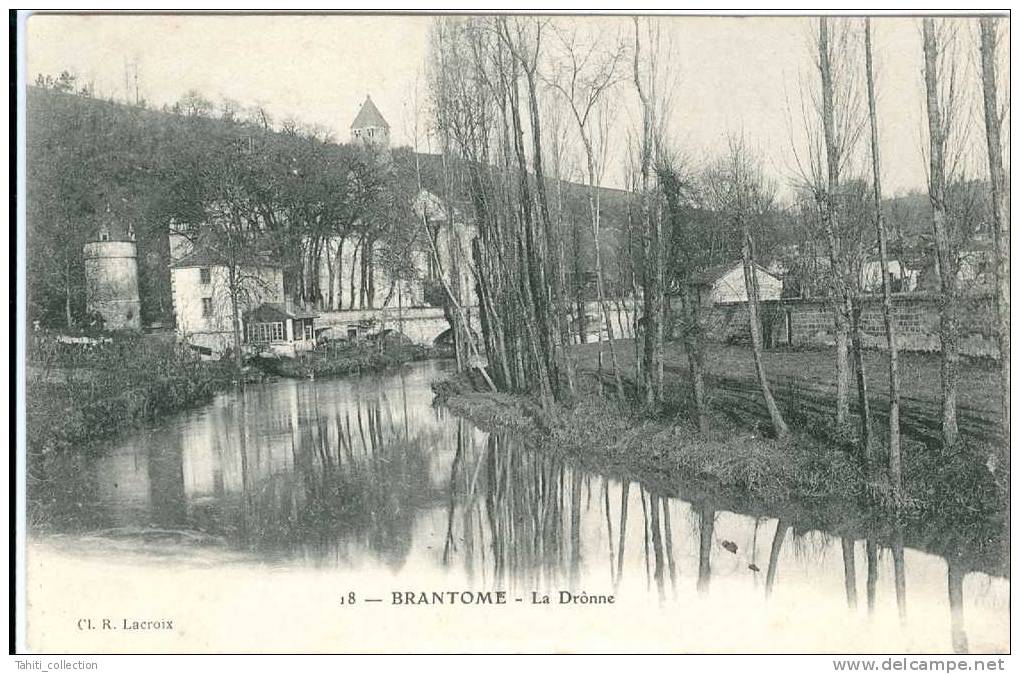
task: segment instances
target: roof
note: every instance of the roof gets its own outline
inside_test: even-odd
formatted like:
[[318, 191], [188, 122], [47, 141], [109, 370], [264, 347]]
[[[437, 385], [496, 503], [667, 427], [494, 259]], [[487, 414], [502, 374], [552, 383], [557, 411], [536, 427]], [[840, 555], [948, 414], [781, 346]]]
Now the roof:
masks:
[[[112, 211], [109, 203], [107, 203], [105, 211], [98, 214], [97, 221], [92, 233], [91, 242], [107, 241], [134, 242], [135, 238], [133, 224], [129, 218]], [[105, 238], [101, 235], [105, 233]]]
[[367, 96], [350, 128], [382, 127], [387, 129], [391, 128], [369, 96]]
[[246, 317], [278, 319], [282, 318], [299, 319], [313, 319], [318, 317], [318, 314], [301, 309], [292, 305], [281, 303], [267, 302], [245, 313]]
[[[726, 274], [743, 264], [741, 261], [737, 261], [714, 265], [694, 273], [690, 278], [690, 283], [696, 285], [712, 285]], [[761, 272], [777, 278], [777, 276], [760, 265], [756, 264], [754, 266]]]
[[[206, 267], [217, 266], [225, 266], [225, 264], [220, 256], [214, 251], [206, 247], [200, 247], [193, 251], [172, 262], [170, 266], [174, 268]], [[272, 260], [269, 256], [262, 255], [258, 260], [254, 260], [243, 266], [254, 266], [278, 268], [282, 265]]]

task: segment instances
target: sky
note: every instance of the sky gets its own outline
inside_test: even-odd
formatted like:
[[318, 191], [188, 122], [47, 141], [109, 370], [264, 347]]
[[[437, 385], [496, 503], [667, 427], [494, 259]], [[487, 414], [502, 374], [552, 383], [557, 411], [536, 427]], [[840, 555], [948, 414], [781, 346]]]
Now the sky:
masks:
[[[228, 97], [246, 106], [261, 105], [278, 120], [288, 118], [330, 130], [336, 140], [347, 141], [350, 123], [368, 94], [390, 123], [394, 144], [413, 144], [415, 109], [424, 110], [424, 66], [429, 48], [428, 27], [433, 18], [422, 15], [205, 16], [37, 15], [28, 19], [26, 45], [27, 80], [67, 69], [94, 83], [98, 95], [124, 99], [126, 64], [137, 62], [141, 95], [158, 108], [193, 88], [215, 102]], [[811, 40], [817, 21], [798, 17], [663, 17], [663, 35], [674, 50], [670, 134], [683, 155], [696, 162], [707, 161], [725, 148], [727, 135], [740, 133], [781, 187], [794, 183], [803, 151], [801, 95], [818, 85], [811, 54]], [[924, 117], [920, 23], [918, 19], [884, 17], [873, 20], [884, 188], [890, 194], [925, 188]], [[622, 185], [626, 133], [636, 120], [633, 86], [626, 82], [618, 94], [621, 112], [615, 122], [607, 184]], [[629, 17], [575, 17], [564, 20], [604, 35], [633, 31]], [[971, 51], [977, 30], [968, 24], [961, 33], [963, 46]], [[977, 81], [976, 58], [966, 58], [961, 75]]]

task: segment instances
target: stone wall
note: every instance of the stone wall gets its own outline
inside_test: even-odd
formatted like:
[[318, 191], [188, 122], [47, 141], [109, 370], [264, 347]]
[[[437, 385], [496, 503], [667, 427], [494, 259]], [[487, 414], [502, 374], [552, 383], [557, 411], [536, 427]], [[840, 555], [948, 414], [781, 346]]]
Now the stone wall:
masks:
[[[797, 299], [762, 301], [761, 306], [763, 329], [766, 345], [830, 345], [834, 343], [834, 323], [831, 309], [826, 298]], [[933, 293], [899, 293], [893, 295], [893, 308], [900, 350], [938, 352], [941, 348], [938, 332], [940, 296]], [[985, 293], [968, 295], [960, 299], [960, 353], [970, 356], [998, 357], [994, 294]], [[725, 303], [701, 308], [706, 333], [714, 341], [747, 342], [747, 303]], [[881, 294], [865, 296], [861, 318], [865, 336], [865, 345], [870, 348], [885, 348], [886, 341]]]

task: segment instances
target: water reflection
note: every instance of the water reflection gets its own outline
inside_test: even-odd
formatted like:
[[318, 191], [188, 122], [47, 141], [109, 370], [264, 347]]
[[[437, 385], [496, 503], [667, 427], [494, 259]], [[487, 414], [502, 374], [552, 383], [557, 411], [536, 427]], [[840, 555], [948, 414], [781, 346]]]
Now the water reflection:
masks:
[[[858, 557], [865, 568], [866, 621], [891, 613], [906, 626], [908, 574], [912, 601], [946, 615], [945, 646], [964, 653], [969, 648], [965, 614], [985, 631], [1008, 624], [1008, 580], [986, 576], [964, 552], [941, 557], [904, 547], [903, 534], [864, 536], [798, 530], [791, 521], [737, 514], [711, 498], [676, 498], [627, 480], [616, 480], [571, 467], [552, 452], [535, 452], [506, 435], [487, 433], [433, 405], [429, 382], [443, 374], [439, 366], [429, 363], [391, 375], [349, 380], [274, 383], [224, 395], [205, 408], [108, 444], [92, 459], [77, 458], [55, 467], [35, 495], [43, 514], [35, 533], [138, 535], [139, 542], [160, 536], [220, 543], [280, 567], [297, 564], [340, 569], [358, 567], [387, 569], [408, 588], [425, 569], [443, 569], [469, 586], [530, 595], [532, 591], [556, 595], [561, 590], [614, 593], [621, 597], [644, 597], [655, 606], [684, 605], [697, 597], [726, 610], [799, 612], [799, 602], [830, 603], [857, 614]], [[982, 640], [1002, 648], [1001, 637], [982, 635]], [[790, 630], [800, 629], [796, 620], [786, 619]]]

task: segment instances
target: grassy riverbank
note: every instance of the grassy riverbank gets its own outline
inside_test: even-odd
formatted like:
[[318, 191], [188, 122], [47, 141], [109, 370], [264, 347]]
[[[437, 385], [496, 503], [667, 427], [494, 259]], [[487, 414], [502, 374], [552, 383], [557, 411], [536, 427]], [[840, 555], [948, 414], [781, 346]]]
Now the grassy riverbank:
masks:
[[279, 376], [297, 378], [321, 378], [357, 374], [382, 370], [405, 363], [428, 359], [437, 356], [435, 351], [411, 344], [364, 342], [343, 343], [302, 353], [295, 357], [259, 358], [254, 361], [258, 367], [268, 373]]
[[[465, 378], [437, 384], [436, 393], [451, 409], [490, 429], [504, 429], [526, 436], [533, 445], [563, 454], [590, 468], [649, 482], [696, 488], [755, 508], [845, 512], [849, 508], [887, 512], [889, 488], [882, 477], [867, 477], [854, 459], [853, 433], [831, 428], [833, 402], [825, 379], [831, 367], [831, 352], [769, 353], [768, 367], [776, 380], [778, 400], [794, 432], [782, 443], [767, 436], [768, 422], [747, 354], [739, 347], [713, 347], [708, 355], [711, 431], [700, 435], [690, 421], [686, 389], [686, 360], [676, 344], [671, 344], [666, 360], [665, 411], [650, 416], [631, 400], [623, 406], [614, 399], [608, 371], [603, 371], [605, 386], [599, 386], [595, 345], [581, 345], [573, 351], [579, 365], [579, 393], [573, 403], [544, 410], [530, 397], [489, 393]], [[905, 359], [904, 457], [907, 515], [916, 519], [947, 518], [963, 521], [983, 522], [1005, 518], [1009, 479], [1009, 458], [994, 438], [994, 405], [979, 402], [992, 396], [981, 384], [987, 379], [980, 363], [966, 367], [960, 396], [963, 439], [954, 452], [944, 452], [932, 438], [932, 419], [938, 420], [938, 358], [911, 355]], [[624, 376], [633, 382], [633, 345], [622, 339], [617, 345]], [[881, 379], [877, 371], [872, 381], [875, 412], [885, 412]], [[870, 354], [869, 363], [877, 370], [882, 355]], [[884, 417], [879, 413], [875, 429], [881, 437]], [[883, 447], [877, 447], [877, 462], [884, 462]]]
[[91, 442], [141, 422], [206, 402], [218, 391], [228, 387], [237, 376], [229, 362], [203, 361], [171, 339], [137, 335], [117, 335], [89, 345], [60, 343], [53, 335], [42, 333], [30, 336], [27, 373], [27, 446], [30, 457], [43, 457], [80, 448]]

